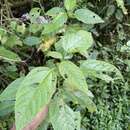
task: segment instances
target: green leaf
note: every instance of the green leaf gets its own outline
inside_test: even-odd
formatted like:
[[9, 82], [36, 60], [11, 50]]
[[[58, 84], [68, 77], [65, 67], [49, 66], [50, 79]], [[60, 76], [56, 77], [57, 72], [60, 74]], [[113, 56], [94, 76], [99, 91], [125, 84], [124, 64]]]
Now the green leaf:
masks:
[[130, 70], [130, 60], [125, 60], [125, 62], [128, 66], [129, 72]]
[[0, 46], [0, 59], [3, 59], [9, 61], [21, 61], [20, 57], [15, 53], [11, 51], [4, 48], [5, 47]]
[[0, 102], [0, 117], [3, 116], [4, 116], [14, 111], [14, 103], [16, 102], [12, 101], [3, 101], [5, 102]]
[[7, 34], [7, 32], [4, 28], [0, 27], [0, 41], [2, 37], [3, 36]]
[[17, 25], [16, 31], [19, 33], [21, 33], [23, 36], [26, 30], [26, 26], [23, 22], [22, 25]]
[[65, 8], [69, 11], [73, 11], [76, 6], [76, 0], [64, 0], [64, 4]]
[[129, 41], [126, 43], [127, 44], [121, 47], [121, 52], [126, 52], [130, 53], [130, 41]]
[[49, 123], [47, 119], [43, 121], [40, 125], [37, 130], [47, 130], [49, 125]]
[[49, 112], [50, 116], [50, 122], [51, 122], [54, 129], [55, 130], [80, 130], [80, 124], [81, 120], [80, 113], [78, 112], [74, 112], [70, 107], [63, 103], [64, 104], [52, 103], [50, 106]]
[[24, 41], [25, 44], [29, 46], [37, 45], [40, 44], [41, 41], [40, 38], [33, 36], [28, 36], [30, 37], [26, 37], [26, 39]]
[[116, 9], [114, 5], [110, 5], [108, 8], [106, 13], [107, 17], [110, 17], [114, 14]]
[[10, 35], [12, 36], [8, 37], [7, 41], [3, 44], [8, 47], [13, 48], [13, 46], [18, 45], [22, 46], [22, 41], [19, 39], [20, 38], [15, 35]]
[[31, 122], [38, 112], [40, 112], [43, 108], [45, 106], [49, 103], [51, 99], [53, 94], [54, 94], [56, 87], [56, 76], [54, 73], [54, 69], [50, 69], [46, 67], [38, 67], [34, 69], [25, 77], [25, 78], [21, 84], [19, 89], [16, 95], [15, 110], [15, 114], [16, 126], [17, 130], [21, 130], [22, 129], [30, 122]]
[[121, 47], [121, 52], [125, 52], [130, 53], [130, 46], [125, 45]]
[[130, 47], [130, 40], [125, 44], [128, 44], [126, 45]]
[[84, 93], [79, 91], [80, 92], [75, 92], [75, 96], [77, 97], [78, 102], [80, 102], [83, 107], [87, 107], [90, 113], [91, 112], [92, 113], [96, 111], [96, 106], [93, 101], [89, 98], [89, 96]]
[[101, 20], [103, 19], [101, 18], [96, 14], [93, 12], [87, 9], [79, 9], [75, 11], [75, 15], [78, 20], [84, 22], [82, 23], [91, 24], [103, 23], [105, 21]]
[[37, 8], [32, 8], [30, 12], [29, 13], [30, 16], [33, 16], [38, 17], [40, 15], [41, 9], [36, 7]]
[[51, 8], [51, 9], [47, 11], [46, 15], [53, 17], [56, 17], [58, 14], [63, 13], [65, 12], [63, 8], [58, 7], [55, 7]]
[[6, 41], [7, 39], [7, 32], [4, 28], [0, 27], [0, 41], [3, 45]]
[[91, 47], [93, 43], [93, 39], [91, 33], [83, 30], [79, 30], [81, 31], [78, 31], [74, 33], [68, 33], [64, 36], [63, 37], [61, 40], [61, 43], [65, 51], [69, 53], [73, 53], [78, 52], [82, 53], [83, 52], [87, 52], [85, 51]]
[[17, 21], [15, 21], [11, 20], [10, 23], [10, 28], [15, 31], [16, 31], [17, 23], [18, 25]]
[[62, 26], [66, 23], [67, 19], [67, 14], [65, 13], [59, 13], [59, 15], [58, 15], [49, 23], [44, 25], [44, 29], [42, 33], [44, 34], [53, 33], [57, 31], [62, 27], [64, 27]]
[[37, 23], [36, 20], [40, 15], [41, 11], [41, 9], [39, 8], [32, 8], [29, 14], [29, 17], [31, 21], [31, 23]]
[[125, 15], [126, 14], [128, 13], [126, 7], [125, 9], [124, 0], [116, 0], [118, 7], [120, 7]]
[[74, 118], [75, 122], [75, 130], [81, 130], [81, 117], [80, 112], [74, 112], [75, 116], [75, 120]]
[[33, 33], [36, 33], [42, 30], [43, 29], [43, 25], [42, 24], [34, 23], [35, 24], [30, 24], [29, 27], [29, 31]]
[[65, 100], [74, 102], [76, 104], [80, 104], [82, 108], [88, 108], [89, 112], [93, 113], [94, 112], [96, 111], [96, 106], [89, 96], [87, 96], [89, 95], [85, 93], [80, 91], [69, 91], [68, 89], [64, 89], [63, 91], [63, 95]]
[[88, 86], [87, 86], [85, 78], [82, 72], [79, 67], [76, 66], [76, 65], [69, 61], [64, 61], [60, 63], [59, 66], [59, 71], [62, 76], [65, 80], [65, 81], [68, 85], [68, 86], [72, 91], [79, 90], [87, 93], [88, 89]]
[[54, 51], [49, 51], [47, 54], [47, 56], [54, 57], [52, 58], [58, 59], [62, 59], [63, 57], [61, 53]]
[[11, 100], [9, 101], [14, 100], [15, 100], [16, 93], [19, 88], [20, 85], [24, 78], [25, 77], [23, 77], [16, 79], [16, 80], [9, 84], [5, 90], [1, 93], [0, 97], [0, 101], [4, 101]]
[[[112, 79], [113, 78], [108, 75], [109, 73], [113, 73], [113, 72], [115, 73], [117, 78], [119, 79], [123, 79], [121, 72], [113, 65], [109, 63], [103, 61], [95, 60], [90, 60], [92, 59], [88, 60], [82, 61], [80, 67], [82, 71], [86, 77], [92, 76], [98, 78], [99, 78], [108, 82], [112, 80]], [[106, 74], [103, 73], [105, 72]]]

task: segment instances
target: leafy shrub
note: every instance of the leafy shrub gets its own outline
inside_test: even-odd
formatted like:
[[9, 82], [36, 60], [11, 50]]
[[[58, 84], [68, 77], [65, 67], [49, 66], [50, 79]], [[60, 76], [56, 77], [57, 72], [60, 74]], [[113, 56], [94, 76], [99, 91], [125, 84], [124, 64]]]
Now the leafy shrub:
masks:
[[[46, 129], [51, 126], [55, 130], [73, 130], [88, 129], [97, 129], [102, 130], [106, 129], [111, 130], [127, 128], [127, 126], [120, 126], [120, 121], [123, 122], [123, 119], [128, 120], [126, 112], [128, 105], [127, 93], [128, 85], [126, 79], [119, 69], [113, 65], [107, 56], [110, 53], [114, 53], [106, 47], [102, 48], [100, 54], [107, 57], [106, 61], [101, 60], [96, 57], [96, 47], [101, 45], [95, 37], [97, 32], [96, 31], [95, 25], [99, 25], [101, 29], [108, 25], [106, 21], [114, 12], [115, 6], [111, 5], [108, 9], [107, 17], [103, 19], [97, 14], [89, 8], [80, 8], [76, 0], [64, 0], [64, 7], [54, 7], [44, 13], [44, 11], [40, 8], [33, 8], [28, 15], [29, 19], [29, 23], [27, 24], [15, 20], [10, 22], [9, 31], [1, 27], [0, 30], [0, 39], [1, 43], [0, 50], [0, 56], [4, 64], [10, 64], [16, 67], [19, 63], [26, 65], [29, 59], [33, 60], [32, 57], [33, 53], [39, 54], [39, 60], [40, 54], [45, 57], [45, 64], [42, 60], [38, 65], [35, 62], [28, 66], [29, 73], [26, 76], [26, 72], [22, 72], [19, 79], [17, 74], [11, 79], [16, 79], [0, 94], [0, 109], [1, 117], [14, 111], [15, 113], [15, 117], [16, 129], [19, 130], [23, 129], [28, 123], [32, 121], [37, 114], [43, 108], [48, 105], [49, 109], [48, 115], [45, 122], [38, 129]], [[125, 15], [127, 11], [122, 0], [116, 0], [117, 4], [122, 10]], [[129, 43], [128, 43], [120, 48], [120, 52], [129, 51]], [[119, 40], [124, 40], [122, 32], [118, 31]], [[33, 49], [31, 57], [28, 52], [29, 48]], [[115, 111], [111, 111], [112, 107], [117, 109]], [[107, 90], [109, 85], [112, 90]], [[123, 27], [118, 24], [117, 28]], [[97, 116], [100, 121], [98, 125]], [[121, 114], [125, 112], [125, 117]], [[108, 118], [104, 118], [109, 115], [111, 116]], [[114, 93], [123, 93], [119, 95]], [[120, 8], [118, 12], [121, 12]], [[110, 10], [114, 10], [111, 13]], [[128, 65], [129, 61], [127, 61]], [[24, 67], [24, 71], [26, 71]]]

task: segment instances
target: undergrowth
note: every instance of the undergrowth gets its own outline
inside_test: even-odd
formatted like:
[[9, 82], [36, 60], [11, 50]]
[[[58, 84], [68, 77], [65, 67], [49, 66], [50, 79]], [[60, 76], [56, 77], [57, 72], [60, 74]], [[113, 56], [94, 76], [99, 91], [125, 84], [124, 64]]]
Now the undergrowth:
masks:
[[[129, 130], [130, 120], [130, 77], [130, 33], [129, 0], [124, 2], [121, 0], [80, 0], [74, 1], [66, 0], [62, 1], [58, 0], [46, 1], [47, 0], [40, 1], [36, 0], [32, 1], [13, 1], [1, 1], [0, 41], [0, 94], [0, 130], [8, 130], [15, 121], [17, 130], [21, 130], [23, 128], [33, 119], [43, 106], [49, 105], [49, 113], [45, 121], [38, 129], [47, 130], [47, 128], [57, 130]], [[18, 12], [23, 10], [22, 14]], [[20, 112], [21, 116], [17, 116]]]

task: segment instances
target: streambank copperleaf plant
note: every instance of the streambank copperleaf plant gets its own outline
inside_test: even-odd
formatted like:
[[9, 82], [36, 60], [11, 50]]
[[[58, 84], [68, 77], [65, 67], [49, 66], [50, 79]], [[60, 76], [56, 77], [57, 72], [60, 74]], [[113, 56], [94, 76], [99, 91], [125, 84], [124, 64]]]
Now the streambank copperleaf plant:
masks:
[[[104, 61], [94, 59], [90, 59], [88, 56], [89, 49], [93, 47], [94, 41], [91, 31], [86, 25], [102, 24], [104, 20], [92, 11], [86, 8], [78, 9], [77, 8], [76, 0], [64, 0], [64, 7], [55, 7], [46, 12], [44, 15], [49, 17], [49, 19], [42, 19], [39, 23], [38, 19], [41, 15], [41, 9], [37, 8], [33, 8], [29, 13], [30, 23], [28, 27], [22, 25], [18, 25], [15, 21], [10, 26], [20, 35], [25, 35], [23, 40], [22, 38], [22, 46], [30, 47], [35, 46], [38, 52], [40, 49], [48, 59], [52, 59], [48, 60], [45, 65], [37, 67], [30, 68], [30, 72], [25, 76], [20, 77], [11, 83], [3, 92], [0, 96], [0, 103], [2, 110], [0, 110], [5, 112], [5, 114], [15, 111], [15, 118], [16, 130], [21, 130], [27, 126], [36, 116], [44, 107], [48, 106], [49, 110], [46, 119], [41, 126], [37, 129], [42, 130], [46, 130], [51, 127], [55, 130], [80, 130], [81, 118], [80, 110], [73, 110], [72, 104], [79, 106], [84, 109], [87, 108], [89, 112], [96, 112], [96, 106], [93, 101], [94, 97], [92, 93], [89, 89], [89, 85], [87, 83], [86, 78], [98, 78], [107, 82], [113, 82], [118, 79], [124, 80], [119, 70], [113, 65]], [[6, 61], [11, 62], [25, 62], [20, 59], [18, 55], [11, 51], [6, 49], [12, 47], [7, 47], [7, 41], [3, 41], [5, 42], [0, 47], [0, 58]], [[72, 60], [76, 54], [80, 55], [82, 60], [76, 61]], [[68, 20], [72, 21], [74, 22], [68, 22]], [[2, 32], [1, 35], [5, 35]]]

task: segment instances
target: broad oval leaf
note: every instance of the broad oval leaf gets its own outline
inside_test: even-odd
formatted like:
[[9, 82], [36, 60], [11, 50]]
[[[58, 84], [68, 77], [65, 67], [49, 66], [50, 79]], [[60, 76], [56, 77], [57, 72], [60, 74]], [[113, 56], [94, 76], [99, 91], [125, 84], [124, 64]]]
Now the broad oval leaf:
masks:
[[54, 69], [50, 69], [46, 67], [38, 67], [34, 69], [25, 77], [25, 78], [21, 84], [19, 89], [16, 95], [15, 110], [15, 114], [16, 126], [17, 130], [20, 130], [24, 128], [27, 124], [31, 122], [38, 112], [40, 112], [43, 107], [47, 105], [50, 101], [55, 91], [56, 81], [56, 77], [54, 73]]
[[88, 9], [79, 9], [75, 11], [75, 16], [78, 20], [84, 22], [82, 23], [91, 24], [103, 23], [105, 21], [101, 20], [103, 19], [101, 18], [96, 14]]
[[64, 13], [65, 12], [63, 8], [58, 7], [55, 7], [51, 8], [51, 9], [47, 11], [46, 15], [53, 17], [55, 17], [60, 13]]
[[87, 86], [85, 78], [82, 72], [79, 67], [72, 63], [73, 62], [68, 61], [64, 61], [60, 63], [59, 66], [59, 71], [62, 76], [65, 80], [65, 81], [68, 85], [69, 88], [74, 91], [77, 90], [79, 90], [87, 93], [88, 89], [88, 86]]
[[68, 33], [64, 36], [63, 37], [61, 40], [61, 43], [65, 51], [69, 53], [73, 53], [78, 52], [82, 53], [83, 52], [87, 52], [85, 51], [91, 47], [93, 43], [93, 39], [91, 33], [83, 30], [80, 30], [80, 31], [73, 33]]
[[70, 107], [63, 103], [61, 104], [59, 103], [58, 105], [57, 101], [55, 104], [55, 102], [51, 104], [50, 107], [49, 112], [50, 122], [51, 122], [54, 129], [55, 130], [80, 130], [81, 118], [80, 113], [78, 112], [74, 112]]
[[5, 48], [1, 46], [0, 47], [0, 59], [4, 59], [8, 61], [21, 61], [20, 57], [15, 53], [9, 50], [8, 50]]
[[88, 95], [88, 94], [85, 93], [80, 91], [72, 91], [74, 92], [67, 90], [69, 89], [63, 89], [63, 91], [62, 96], [63, 96], [65, 100], [74, 102], [76, 104], [81, 104], [79, 105], [83, 108], [87, 108], [89, 112], [93, 113], [94, 112], [96, 111], [96, 106], [94, 102], [92, 100]]
[[40, 44], [41, 41], [40, 38], [34, 36], [30, 36], [28, 37], [24, 40], [24, 44], [25, 44], [29, 46], [37, 45]]
[[66, 23], [67, 19], [67, 14], [64, 12], [65, 13], [61, 12], [63, 13], [59, 13], [51, 22], [44, 25], [44, 29], [42, 33], [44, 34], [53, 33], [57, 31]]
[[[111, 77], [107, 74], [115, 72], [113, 73], [115, 73], [117, 78], [119, 79], [123, 79], [121, 72], [113, 65], [109, 63], [103, 61], [97, 60], [90, 60], [92, 59], [89, 60], [81, 61], [81, 63], [80, 67], [85, 76], [89, 77], [90, 76], [94, 76], [94, 77], [102, 79], [106, 81], [109, 80], [107, 81], [111, 81], [112, 77]], [[103, 73], [105, 72], [106, 74]]]
[[0, 97], [0, 101], [5, 101], [10, 100], [8, 101], [15, 100], [16, 93], [19, 88], [20, 85], [24, 78], [25, 77], [22, 77], [17, 79], [7, 86], [7, 88], [1, 93]]
[[65, 8], [69, 11], [73, 11], [73, 10], [76, 6], [76, 0], [64, 0], [64, 4]]

